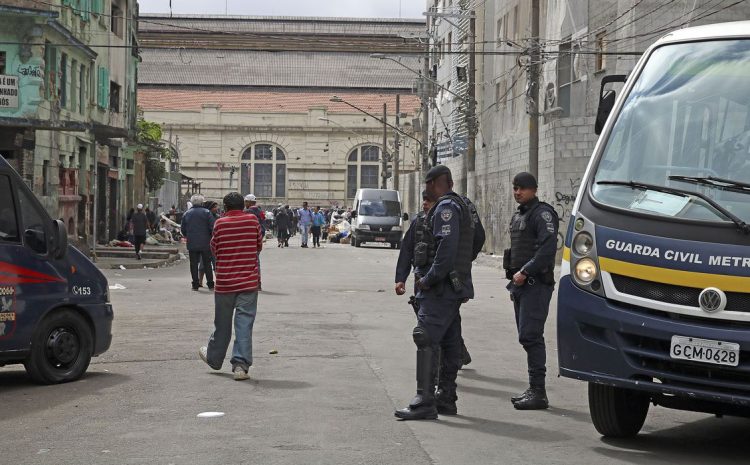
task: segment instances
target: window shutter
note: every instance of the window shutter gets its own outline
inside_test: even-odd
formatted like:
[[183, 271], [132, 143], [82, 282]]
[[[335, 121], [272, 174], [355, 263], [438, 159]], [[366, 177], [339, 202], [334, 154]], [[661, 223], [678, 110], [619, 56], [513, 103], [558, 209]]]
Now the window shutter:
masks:
[[103, 86], [103, 108], [105, 109], [109, 108], [110, 85], [109, 76], [109, 71], [107, 68], [103, 68], [104, 79]]

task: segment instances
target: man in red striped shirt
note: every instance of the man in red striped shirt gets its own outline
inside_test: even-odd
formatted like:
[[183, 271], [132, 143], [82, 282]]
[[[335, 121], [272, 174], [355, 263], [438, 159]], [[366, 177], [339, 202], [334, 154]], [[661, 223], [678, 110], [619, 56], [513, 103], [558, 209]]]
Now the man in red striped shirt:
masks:
[[215, 276], [215, 329], [209, 340], [208, 346], [199, 348], [199, 355], [202, 360], [215, 370], [221, 369], [231, 339], [233, 315], [235, 338], [231, 361], [235, 381], [249, 379], [248, 371], [252, 363], [252, 330], [256, 314], [259, 283], [258, 254], [262, 247], [261, 226], [254, 215], [243, 212], [244, 200], [240, 193], [234, 192], [226, 195], [223, 200], [226, 213], [223, 217], [216, 220], [211, 241], [211, 249], [216, 259]]

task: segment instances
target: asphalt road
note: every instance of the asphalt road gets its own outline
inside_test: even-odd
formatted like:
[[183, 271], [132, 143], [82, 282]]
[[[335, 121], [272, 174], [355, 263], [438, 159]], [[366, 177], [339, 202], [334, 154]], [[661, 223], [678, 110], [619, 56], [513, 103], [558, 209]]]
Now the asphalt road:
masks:
[[[694, 464], [747, 463], [750, 450], [750, 421], [727, 418], [653, 408], [640, 437], [625, 441], [602, 440], [590, 424], [584, 383], [557, 377], [553, 311], [547, 324], [550, 410], [517, 413], [507, 399], [525, 388], [525, 356], [516, 339], [511, 306], [498, 271], [489, 266], [475, 266], [476, 299], [463, 307], [464, 336], [474, 361], [459, 374], [459, 416], [424, 422], [395, 421], [392, 410], [405, 404], [414, 393], [414, 347], [410, 337], [415, 318], [404, 297], [393, 294], [393, 271], [397, 250], [329, 244], [323, 249], [269, 248], [262, 255], [263, 285], [254, 335], [255, 361], [250, 381], [234, 382], [227, 362], [222, 372], [213, 372], [197, 358], [197, 348], [205, 344], [212, 328], [213, 300], [209, 291], [191, 292], [187, 262], [156, 270], [106, 270], [110, 284], [120, 283], [128, 289], [111, 291], [116, 314], [112, 349], [93, 361], [87, 375], [78, 382], [55, 386], [37, 386], [30, 382], [21, 366], [0, 367], [0, 464], [549, 464]], [[225, 412], [221, 418], [201, 419], [196, 415], [209, 411]]]

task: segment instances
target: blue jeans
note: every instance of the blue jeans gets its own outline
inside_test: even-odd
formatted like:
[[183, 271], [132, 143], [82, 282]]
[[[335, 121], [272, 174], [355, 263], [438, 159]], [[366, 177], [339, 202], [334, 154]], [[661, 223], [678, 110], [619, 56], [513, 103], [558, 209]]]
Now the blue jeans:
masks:
[[305, 223], [301, 223], [299, 227], [300, 227], [301, 235], [301, 241], [302, 245], [307, 245], [308, 241], [308, 237], [310, 230], [311, 224]]
[[233, 368], [239, 366], [246, 371], [252, 364], [252, 331], [255, 319], [257, 308], [258, 293], [254, 291], [239, 293], [215, 293], [215, 329], [209, 340], [207, 354], [208, 364], [216, 370], [220, 369], [224, 360], [232, 334], [232, 320], [234, 320], [235, 341], [233, 346], [231, 362]]

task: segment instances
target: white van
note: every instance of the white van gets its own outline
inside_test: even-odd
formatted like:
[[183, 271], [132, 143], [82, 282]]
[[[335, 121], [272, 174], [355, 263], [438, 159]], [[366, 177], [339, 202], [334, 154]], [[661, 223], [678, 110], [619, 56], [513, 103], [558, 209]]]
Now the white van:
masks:
[[402, 212], [400, 193], [394, 190], [378, 189], [359, 189], [356, 193], [352, 210], [352, 232], [351, 245], [357, 247], [366, 242], [389, 243], [392, 248], [400, 248], [403, 234], [403, 222], [408, 220], [408, 214]]

